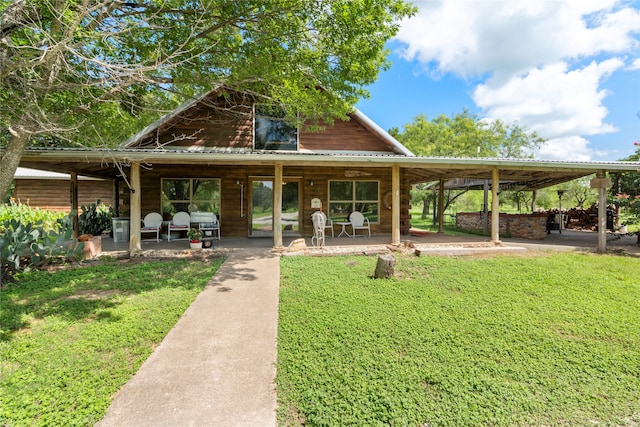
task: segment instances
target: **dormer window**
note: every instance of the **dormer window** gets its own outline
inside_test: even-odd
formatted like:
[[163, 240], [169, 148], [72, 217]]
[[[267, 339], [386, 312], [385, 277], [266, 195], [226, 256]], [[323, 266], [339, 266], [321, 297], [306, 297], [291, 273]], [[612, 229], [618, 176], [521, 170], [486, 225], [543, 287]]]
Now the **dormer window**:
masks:
[[285, 115], [281, 108], [272, 105], [262, 104], [256, 104], [254, 118], [254, 150], [271, 150], [298, 151], [298, 129], [289, 122], [284, 119]]

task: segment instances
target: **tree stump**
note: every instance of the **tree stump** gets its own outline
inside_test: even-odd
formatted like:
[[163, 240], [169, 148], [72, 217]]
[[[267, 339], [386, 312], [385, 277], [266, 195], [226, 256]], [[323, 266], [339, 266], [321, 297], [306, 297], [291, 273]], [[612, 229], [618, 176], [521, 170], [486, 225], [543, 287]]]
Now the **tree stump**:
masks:
[[391, 278], [394, 274], [394, 268], [396, 261], [395, 257], [391, 254], [385, 254], [379, 256], [377, 262], [374, 277], [377, 278]]

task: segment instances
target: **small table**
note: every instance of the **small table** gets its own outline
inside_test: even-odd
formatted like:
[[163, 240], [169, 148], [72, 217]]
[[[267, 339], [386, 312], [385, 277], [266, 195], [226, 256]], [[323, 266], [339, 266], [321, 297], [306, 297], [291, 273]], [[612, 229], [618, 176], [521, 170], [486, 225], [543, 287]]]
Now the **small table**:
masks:
[[335, 222], [335, 224], [342, 226], [341, 232], [339, 233], [337, 237], [341, 237], [344, 233], [347, 237], [351, 237], [351, 235], [347, 232], [346, 227], [347, 225], [351, 225], [351, 222]]

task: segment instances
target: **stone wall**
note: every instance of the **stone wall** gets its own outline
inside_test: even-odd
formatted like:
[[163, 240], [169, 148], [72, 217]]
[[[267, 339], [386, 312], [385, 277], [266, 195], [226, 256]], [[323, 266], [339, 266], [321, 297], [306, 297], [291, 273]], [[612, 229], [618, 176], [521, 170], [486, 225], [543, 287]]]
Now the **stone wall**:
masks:
[[[539, 240], [545, 238], [547, 233], [546, 230], [547, 214], [500, 214], [499, 227], [499, 234], [503, 236], [517, 237], [534, 240]], [[467, 212], [456, 214], [456, 224], [459, 229], [477, 232], [482, 232], [484, 225], [484, 214], [476, 212]], [[489, 230], [491, 227], [491, 212], [488, 212], [488, 218]]]

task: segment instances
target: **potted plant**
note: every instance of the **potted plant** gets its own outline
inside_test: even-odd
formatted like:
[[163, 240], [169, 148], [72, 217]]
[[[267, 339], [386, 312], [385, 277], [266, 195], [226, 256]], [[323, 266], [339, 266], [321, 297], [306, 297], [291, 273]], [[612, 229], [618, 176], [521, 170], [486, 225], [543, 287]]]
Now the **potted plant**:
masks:
[[202, 248], [201, 237], [202, 239], [202, 232], [198, 229], [194, 228], [190, 228], [188, 231], [187, 235], [189, 239], [190, 243], [190, 248], [193, 249], [197, 249]]

